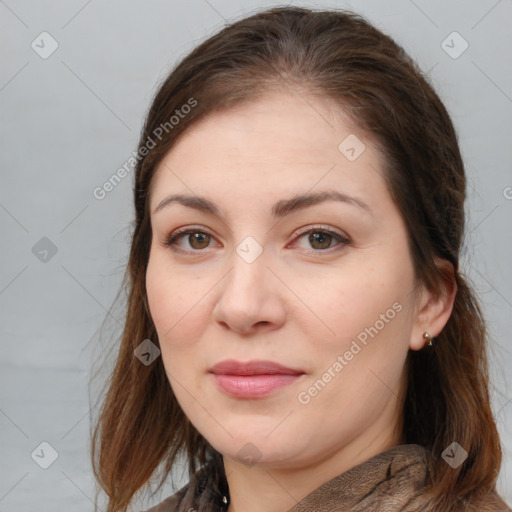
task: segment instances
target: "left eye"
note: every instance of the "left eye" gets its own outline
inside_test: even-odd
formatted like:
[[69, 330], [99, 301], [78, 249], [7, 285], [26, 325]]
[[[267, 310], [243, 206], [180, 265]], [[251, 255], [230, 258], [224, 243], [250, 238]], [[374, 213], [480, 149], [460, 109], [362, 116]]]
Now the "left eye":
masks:
[[334, 241], [338, 241], [338, 245], [344, 246], [349, 244], [349, 239], [337, 233], [327, 230], [312, 229], [302, 234], [297, 238], [300, 239], [307, 235], [308, 235], [308, 243], [317, 251], [324, 251], [333, 247], [331, 244]]
[[[199, 252], [203, 249], [207, 248], [212, 237], [209, 233], [195, 229], [187, 229], [187, 230], [175, 232], [170, 234], [163, 244], [166, 247], [168, 247], [177, 252]], [[332, 248], [332, 241], [338, 241], [338, 245], [344, 246], [350, 243], [348, 238], [332, 231], [323, 229], [312, 229], [302, 233], [296, 238], [300, 240], [309, 234], [308, 241], [316, 252], [324, 252], [328, 249]], [[188, 244], [193, 250], [184, 249], [177, 243], [187, 235]]]

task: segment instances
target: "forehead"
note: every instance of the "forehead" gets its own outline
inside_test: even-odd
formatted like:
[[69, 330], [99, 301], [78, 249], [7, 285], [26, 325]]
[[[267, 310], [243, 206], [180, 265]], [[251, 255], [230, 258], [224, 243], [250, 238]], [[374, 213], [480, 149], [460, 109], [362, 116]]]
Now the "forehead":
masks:
[[287, 196], [315, 188], [339, 187], [354, 194], [374, 188], [382, 190], [381, 161], [375, 147], [365, 134], [357, 130], [348, 115], [340, 108], [329, 102], [295, 94], [278, 92], [269, 94], [231, 109], [211, 114], [186, 130], [158, 166], [152, 181], [151, 209], [167, 194], [174, 192], [200, 193], [204, 195], [217, 196], [231, 192], [235, 194], [260, 194], [262, 202], [270, 195]]

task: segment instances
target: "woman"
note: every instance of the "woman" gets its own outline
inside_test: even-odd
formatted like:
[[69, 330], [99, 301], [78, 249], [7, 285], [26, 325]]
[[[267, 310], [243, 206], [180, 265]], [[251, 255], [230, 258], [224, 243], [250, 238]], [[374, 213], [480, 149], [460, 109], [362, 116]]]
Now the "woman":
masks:
[[158, 468], [162, 470], [161, 486], [182, 455], [187, 458], [190, 483], [151, 511], [404, 511], [511, 511], [495, 491], [501, 460], [500, 441], [489, 402], [485, 327], [477, 301], [458, 266], [464, 223], [465, 174], [454, 128], [445, 107], [414, 63], [396, 43], [354, 13], [285, 7], [261, 12], [224, 28], [192, 51], [162, 84], [149, 111], [139, 145], [134, 192], [136, 217], [126, 282], [129, 298], [126, 324], [116, 365], [93, 438], [92, 450], [95, 475], [109, 497], [108, 512], [125, 511]]

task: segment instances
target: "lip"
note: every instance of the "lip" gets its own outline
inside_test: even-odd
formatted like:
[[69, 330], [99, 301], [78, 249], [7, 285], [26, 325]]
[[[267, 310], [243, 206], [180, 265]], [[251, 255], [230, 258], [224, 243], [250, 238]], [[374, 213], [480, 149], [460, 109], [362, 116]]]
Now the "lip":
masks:
[[244, 376], [251, 375], [273, 375], [277, 374], [286, 375], [300, 375], [306, 373], [301, 369], [293, 369], [271, 361], [259, 360], [254, 360], [246, 362], [242, 362], [231, 359], [220, 362], [213, 366], [208, 372], [220, 375], [240, 375]]
[[261, 398], [267, 396], [299, 379], [305, 372], [300, 369], [293, 369], [271, 361], [256, 360], [247, 362], [241, 362], [233, 360], [227, 360], [213, 366], [209, 371], [213, 376], [219, 388], [224, 392], [234, 397], [241, 398]]

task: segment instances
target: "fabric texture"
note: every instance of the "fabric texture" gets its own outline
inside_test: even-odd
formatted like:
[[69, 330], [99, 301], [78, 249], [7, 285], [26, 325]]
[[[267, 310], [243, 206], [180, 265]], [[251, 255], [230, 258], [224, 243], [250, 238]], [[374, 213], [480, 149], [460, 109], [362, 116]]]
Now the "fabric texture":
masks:
[[[427, 453], [424, 447], [414, 444], [407, 444], [394, 447], [371, 458], [323, 484], [291, 508], [286, 512], [446, 512], [433, 509], [429, 502], [428, 497], [423, 491], [428, 481]], [[209, 463], [197, 472], [194, 484], [191, 488], [190, 481], [176, 493], [145, 512], [221, 512], [227, 510], [222, 501], [223, 494], [230, 495], [223, 471]], [[462, 506], [460, 511], [469, 512], [512, 512], [506, 503], [495, 493], [490, 493]], [[219, 490], [214, 492], [212, 482], [216, 482]]]

